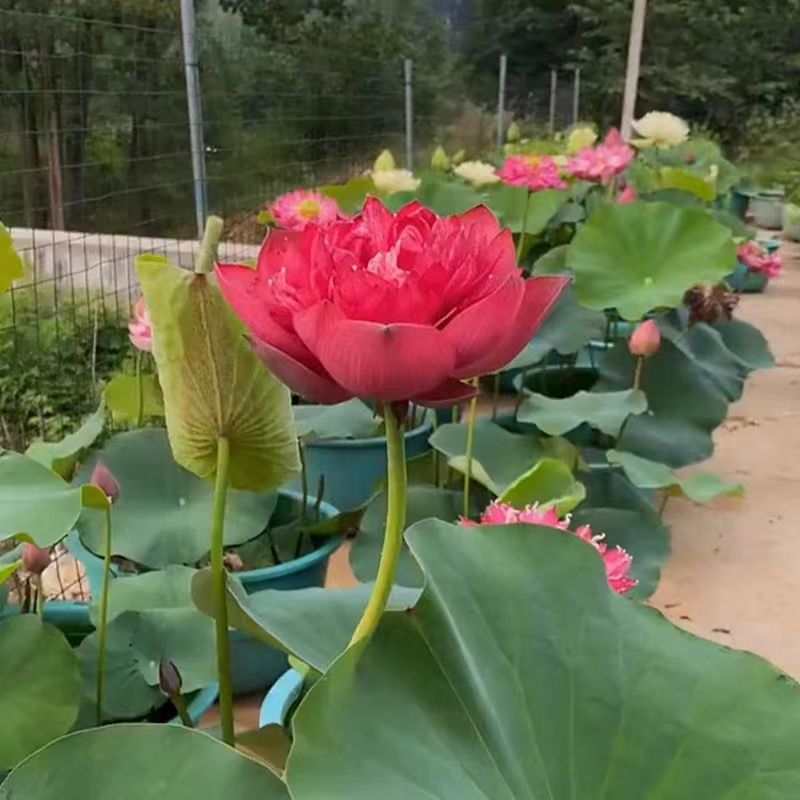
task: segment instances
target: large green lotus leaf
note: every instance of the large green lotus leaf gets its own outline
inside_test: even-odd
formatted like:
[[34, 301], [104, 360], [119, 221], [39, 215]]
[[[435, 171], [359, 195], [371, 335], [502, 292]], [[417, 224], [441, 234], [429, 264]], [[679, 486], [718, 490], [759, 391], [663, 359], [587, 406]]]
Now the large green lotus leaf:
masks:
[[76, 465], [85, 452], [95, 444], [102, 434], [105, 426], [105, 410], [101, 407], [93, 414], [87, 418], [79, 429], [58, 442], [52, 443], [41, 441], [35, 441], [28, 448], [25, 455], [50, 469], [65, 480], [71, 481]]
[[700, 210], [678, 208], [670, 204], [637, 202], [623, 205], [607, 205], [593, 214], [576, 236], [569, 249], [567, 264], [574, 274], [577, 300], [585, 307], [597, 309], [616, 308], [624, 319], [638, 320], [654, 308], [677, 307], [687, 289], [701, 282], [716, 283], [729, 273], [735, 262], [735, 247], [729, 231]]
[[4, 620], [0, 626], [0, 729], [0, 770], [10, 769], [27, 756], [53, 739], [68, 732], [77, 718], [80, 701], [81, 689], [77, 657], [62, 633], [56, 628], [42, 622], [41, 617], [33, 615], [19, 615]]
[[[353, 541], [349, 553], [350, 566], [360, 582], [375, 581], [384, 539], [387, 504], [387, 495], [382, 491], [371, 501], [362, 520], [359, 532]], [[407, 527], [423, 519], [434, 517], [449, 521], [457, 521], [464, 511], [463, 493], [429, 486], [409, 486], [407, 491], [406, 508], [406, 523]], [[395, 584], [410, 587], [422, 587], [423, 577], [418, 565], [404, 545], [395, 577]], [[471, 513], [476, 514], [481, 512], [487, 500], [476, 491], [471, 498]]]
[[297, 436], [306, 441], [325, 439], [355, 439], [377, 436], [378, 425], [374, 411], [357, 397], [343, 403], [332, 405], [298, 405], [293, 407]]
[[558, 399], [527, 391], [517, 413], [519, 423], [532, 424], [545, 433], [558, 437], [586, 423], [614, 438], [618, 435], [621, 427], [629, 416], [644, 413], [647, 409], [647, 399], [642, 391], [632, 389], [618, 392], [591, 392], [581, 391], [571, 397]]
[[426, 588], [413, 614], [387, 613], [372, 640], [345, 653], [310, 691], [293, 718], [294, 741], [285, 778], [296, 800], [327, 800], [334, 797], [371, 800], [379, 786], [382, 800], [516, 800], [578, 798], [585, 800], [714, 800], [792, 798], [800, 793], [800, 688], [790, 679], [753, 654], [733, 651], [683, 632], [654, 611], [609, 590], [601, 560], [591, 546], [558, 530], [529, 526], [461, 528], [431, 519], [409, 530], [407, 538], [427, 577]]
[[4, 294], [10, 287], [15, 279], [24, 277], [24, 266], [21, 258], [15, 250], [13, 246], [13, 241], [11, 235], [6, 227], [0, 222], [0, 295]]
[[[160, 428], [146, 428], [115, 435], [93, 458], [82, 465], [74, 479], [79, 483], [89, 482], [96, 459], [102, 460], [118, 481], [121, 493], [112, 506], [112, 553], [153, 569], [161, 568], [171, 564], [195, 565], [208, 553], [210, 517], [213, 500], [213, 487], [176, 463], [172, 457], [166, 431]], [[239, 545], [256, 537], [264, 530], [276, 506], [278, 493], [229, 491], [225, 514], [225, 542], [227, 546]], [[88, 510], [80, 517], [78, 528], [83, 544], [96, 555], [102, 555], [104, 546], [104, 515]]]
[[677, 476], [667, 465], [642, 458], [633, 454], [611, 449], [606, 454], [609, 463], [622, 468], [630, 481], [636, 486], [647, 489], [661, 489], [672, 495], [682, 495], [698, 503], [704, 503], [721, 496], [741, 497], [745, 494], [742, 484], [723, 481], [711, 473], [696, 472], [683, 477]]
[[425, 206], [441, 216], [445, 216], [463, 213], [484, 202], [484, 196], [468, 185], [460, 182], [452, 182], [438, 176], [426, 175], [416, 193], [416, 199]]
[[154, 329], [153, 351], [163, 392], [167, 427], [173, 454], [179, 464], [204, 479], [212, 480], [216, 477], [218, 442], [224, 435], [230, 447], [229, 488], [256, 491], [278, 488], [301, 469], [293, 424], [290, 393], [263, 365], [245, 339], [243, 328], [210, 278], [178, 268], [162, 257], [149, 255], [137, 257], [136, 266]]
[[[192, 595], [192, 580], [197, 570], [175, 565], [147, 574], [116, 579], [110, 583], [108, 617], [110, 622], [126, 612], [131, 616], [130, 629], [132, 646], [143, 656], [140, 662], [142, 675], [147, 683], [154, 686], [158, 683], [158, 662], [163, 659], [171, 661], [177, 666], [182, 677], [182, 688], [184, 693], [195, 691], [216, 680], [215, 639], [213, 623], [195, 607]], [[100, 600], [96, 597], [89, 608], [93, 624], [98, 625]]]
[[326, 185], [320, 188], [320, 193], [337, 201], [341, 210], [346, 214], [354, 214], [360, 211], [367, 196], [377, 194], [377, 191], [370, 177], [356, 177], [350, 179], [347, 183]]
[[115, 423], [129, 423], [136, 422], [140, 415], [140, 403], [142, 419], [164, 417], [164, 404], [162, 391], [157, 376], [148, 374], [141, 375], [139, 380], [136, 376], [122, 374], [114, 376], [105, 387], [103, 397]]
[[[713, 452], [712, 432], [726, 417], [728, 406], [727, 398], [715, 379], [665, 336], [658, 351], [643, 364], [641, 387], [647, 398], [649, 412], [629, 417], [617, 442], [618, 448], [652, 460], [664, 462], [675, 468], [704, 460]], [[635, 368], [635, 359], [624, 346], [605, 351], [600, 360], [600, 378], [595, 388], [598, 392], [621, 391], [631, 387]]]
[[74, 526], [81, 513], [84, 492], [79, 488], [73, 488], [47, 467], [29, 457], [9, 451], [0, 450], [0, 541], [21, 536], [34, 542], [40, 547], [50, 547], [65, 537]]
[[502, 224], [516, 234], [524, 231], [529, 235], [537, 235], [543, 231], [562, 205], [568, 200], [569, 194], [567, 190], [551, 189], [530, 193], [526, 188], [501, 185], [487, 193], [486, 203], [499, 219]]
[[[228, 622], [231, 627], [245, 632], [252, 637], [292, 655], [319, 672], [324, 672], [346, 648], [361, 617], [373, 588], [373, 584], [365, 583], [353, 588], [341, 589], [326, 589], [315, 587], [290, 591], [268, 590], [248, 595], [238, 581], [229, 578], [227, 585]], [[214, 617], [214, 592], [210, 570], [203, 570], [196, 574], [192, 588], [195, 602], [198, 608], [210, 617]], [[420, 594], [419, 589], [396, 586], [392, 590], [387, 607], [391, 610], [404, 610], [414, 606]]]
[[[536, 260], [533, 267], [532, 274], [537, 276], [540, 275], [563, 274], [567, 271], [566, 263], [569, 245], [558, 245], [547, 252]], [[565, 296], [563, 292], [559, 299]]]
[[725, 345], [739, 361], [747, 373], [754, 370], [772, 368], [776, 362], [770, 350], [768, 342], [761, 332], [752, 325], [742, 320], [735, 319], [733, 320], [716, 322], [712, 327], [722, 338]]
[[540, 362], [549, 352], [554, 351], [564, 355], [575, 353], [586, 344], [594, 339], [602, 338], [606, 322], [605, 314], [601, 311], [586, 309], [578, 304], [572, 286], [567, 286], [560, 296], [526, 348], [511, 362], [504, 369], [526, 368]]
[[258, 798], [262, 800], [290, 800], [283, 783], [268, 769], [205, 733], [174, 725], [121, 724], [72, 734], [53, 742], [17, 767], [0, 787], [0, 797], [4, 800], [125, 800], [231, 800], [238, 798]]
[[716, 198], [716, 189], [714, 184], [695, 174], [684, 169], [669, 166], [659, 169], [659, 178], [661, 187], [665, 189], [676, 189], [689, 192], [708, 204]]
[[[475, 423], [472, 465], [472, 477], [498, 496], [543, 458], [548, 457], [560, 458], [572, 466], [575, 462], [574, 448], [564, 449], [560, 440], [548, 440], [534, 436], [514, 434], [487, 420], [479, 420]], [[447, 457], [451, 467], [464, 473], [466, 466], [467, 425], [463, 424], [445, 424], [437, 429], [430, 438], [431, 446]]]
[[544, 507], [554, 507], [561, 517], [568, 514], [585, 498], [585, 487], [575, 479], [570, 468], [563, 461], [552, 458], [544, 458], [507, 488], [499, 498], [499, 502], [509, 504], [517, 508], [523, 508], [530, 505], [538, 505]]

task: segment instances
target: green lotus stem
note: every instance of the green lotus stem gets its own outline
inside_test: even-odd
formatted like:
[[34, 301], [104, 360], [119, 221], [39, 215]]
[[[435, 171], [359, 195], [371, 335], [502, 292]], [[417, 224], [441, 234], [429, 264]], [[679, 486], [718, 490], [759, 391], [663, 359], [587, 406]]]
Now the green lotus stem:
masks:
[[170, 694], [170, 699], [178, 714], [183, 726], [189, 728], [195, 728], [194, 724], [188, 712], [188, 707], [185, 698], [180, 694]]
[[[472, 459], [474, 444], [474, 433], [477, 413], [477, 403], [478, 397], [476, 394], [470, 401], [467, 429], [466, 458], [464, 485], [464, 518], [469, 517], [470, 503], [470, 490], [472, 475]], [[474, 387], [478, 387], [478, 379], [476, 378], [471, 381]]]
[[521, 266], [520, 262], [523, 251], [526, 232], [525, 231], [530, 200], [531, 192], [527, 191], [522, 220], [522, 225], [516, 249], [516, 261], [518, 266]]
[[637, 391], [640, 387], [644, 359], [645, 358], [641, 356], [637, 358], [634, 375], [633, 384], [633, 389]]
[[663, 518], [670, 495], [664, 492], [658, 513], [659, 514], [659, 518]]
[[141, 368], [142, 366], [142, 354], [138, 349], [136, 352], [135, 365], [137, 388], [137, 400], [136, 423], [137, 429], [142, 427], [143, 421], [144, 402], [143, 391], [143, 384]]
[[217, 443], [217, 467], [213, 500], [210, 542], [210, 556], [215, 608], [215, 623], [219, 692], [220, 722], [223, 742], [234, 747], [233, 697], [231, 684], [229, 642], [227, 611], [226, 574], [224, 563], [224, 522], [228, 483], [228, 475], [230, 459], [230, 445], [227, 437], [221, 436]]
[[304, 445], [301, 439], [298, 443], [298, 449], [301, 468], [301, 489], [302, 493], [301, 518], [302, 523], [306, 521], [308, 506], [308, 478], [305, 458]]
[[498, 407], [501, 385], [501, 372], [496, 372], [493, 376], [492, 412], [492, 421], [495, 421], [497, 417]]
[[216, 216], [210, 216], [206, 222], [206, 226], [197, 259], [195, 265], [195, 274], [202, 275], [208, 274], [212, 271], [214, 262], [217, 256], [217, 249], [223, 231], [224, 223], [220, 217]]
[[97, 664], [96, 709], [98, 726], [102, 725], [102, 717], [104, 700], [106, 647], [109, 593], [111, 572], [111, 500], [108, 498], [104, 511], [105, 518], [104, 527], [103, 577], [100, 602], [100, 615], [98, 623], [98, 660]]
[[35, 580], [37, 593], [36, 602], [36, 611], [38, 615], [43, 616], [43, 609], [45, 601], [43, 582], [41, 574], [35, 576]]
[[454, 424], [459, 422], [460, 416], [460, 408], [459, 404], [455, 404], [452, 406], [451, 415], [452, 419], [451, 420]]
[[384, 404], [384, 414], [387, 443], [388, 500], [385, 533], [376, 580], [364, 612], [351, 638], [351, 645], [370, 637], [376, 630], [389, 599], [402, 546], [405, 525], [407, 472], [405, 454], [405, 444], [402, 427], [389, 404]]

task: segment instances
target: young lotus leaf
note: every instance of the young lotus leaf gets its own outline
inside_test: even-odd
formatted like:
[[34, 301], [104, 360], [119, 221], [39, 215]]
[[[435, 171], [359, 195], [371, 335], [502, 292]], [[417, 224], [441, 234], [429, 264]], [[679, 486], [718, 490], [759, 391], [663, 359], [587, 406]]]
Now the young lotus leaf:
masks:
[[28, 448], [25, 455], [50, 469], [66, 481], [71, 481], [76, 465], [86, 452], [90, 448], [95, 444], [102, 434], [105, 426], [105, 409], [101, 406], [96, 412], [87, 418], [79, 429], [58, 442], [52, 443], [41, 441], [35, 441]]
[[24, 277], [24, 268], [22, 260], [18, 253], [14, 250], [12, 237], [7, 228], [0, 223], [0, 295], [4, 294], [10, 287], [15, 279]]
[[545, 275], [562, 274], [567, 272], [567, 254], [569, 247], [568, 245], [557, 245], [535, 261], [533, 268], [532, 274], [536, 276], [541, 275]]
[[687, 170], [674, 167], [664, 167], [659, 170], [659, 181], [662, 189], [675, 189], [691, 193], [706, 203], [712, 202], [716, 196], [716, 189], [715, 184]]
[[378, 786], [382, 800], [516, 800], [578, 798], [585, 800], [719, 800], [796, 797], [800, 791], [800, 688], [762, 659], [697, 638], [675, 627], [656, 612], [610, 591], [600, 557], [588, 544], [554, 529], [523, 525], [465, 528], [429, 519], [411, 528], [406, 537], [427, 576], [426, 587], [413, 614], [387, 612], [370, 642], [348, 650], [312, 688], [293, 717], [294, 744], [287, 763], [286, 782], [296, 800], [372, 800]]
[[468, 185], [458, 182], [449, 181], [441, 176], [428, 174], [424, 178], [422, 183], [415, 193], [415, 198], [425, 206], [441, 216], [461, 214], [484, 202], [484, 196]]
[[280, 779], [262, 765], [202, 732], [175, 725], [120, 724], [72, 734], [53, 742], [17, 767], [0, 787], [0, 797], [9, 799], [26, 798], [41, 800], [207, 800], [232, 800], [240, 798], [257, 798], [261, 800], [289, 800], [288, 792]]
[[682, 477], [676, 476], [667, 465], [642, 458], [633, 454], [612, 449], [607, 452], [608, 463], [622, 468], [630, 481], [636, 486], [647, 489], [661, 489], [672, 495], [682, 495], [697, 503], [704, 503], [721, 496], [741, 497], [745, 494], [742, 484], [723, 481], [711, 473], [697, 472]]
[[500, 503], [506, 503], [518, 508], [534, 505], [544, 507], [554, 507], [560, 516], [564, 516], [574, 509], [585, 497], [586, 493], [583, 485], [575, 479], [569, 467], [562, 461], [552, 458], [544, 458], [507, 488], [498, 499]]
[[320, 191], [322, 195], [336, 200], [341, 210], [346, 214], [354, 214], [360, 211], [367, 196], [378, 194], [376, 189], [370, 177], [354, 177], [344, 184], [332, 184], [321, 187]]
[[618, 392], [591, 392], [581, 391], [571, 397], [558, 399], [527, 391], [518, 411], [517, 418], [520, 423], [532, 424], [545, 433], [554, 436], [560, 436], [586, 423], [608, 435], [614, 437], [618, 435], [622, 426], [630, 415], [643, 414], [647, 409], [647, 399], [642, 391], [632, 389]]
[[0, 625], [0, 717], [4, 723], [0, 727], [0, 770], [8, 770], [32, 753], [55, 738], [68, 732], [77, 718], [80, 701], [80, 681], [77, 656], [58, 628], [42, 622], [41, 617], [34, 615], [21, 615], [4, 620]]
[[378, 421], [373, 410], [357, 397], [342, 403], [333, 405], [298, 405], [293, 407], [297, 435], [303, 440], [332, 439], [357, 439], [377, 436]]
[[531, 193], [524, 187], [503, 185], [495, 188], [486, 194], [486, 203], [503, 225], [507, 227], [515, 234], [524, 231], [528, 235], [536, 235], [542, 232], [561, 207], [569, 198], [568, 190], [549, 189]]
[[735, 247], [729, 230], [712, 219], [702, 210], [686, 209], [659, 202], [637, 202], [624, 205], [608, 205], [595, 212], [576, 236], [569, 248], [567, 265], [574, 274], [576, 295], [579, 303], [593, 309], [616, 308], [624, 319], [639, 320], [654, 308], [680, 306], [685, 291], [698, 283], [720, 281], [735, 265]]
[[130, 423], [135, 422], [140, 418], [145, 419], [164, 416], [164, 405], [162, 391], [156, 375], [142, 375], [138, 380], [136, 376], [120, 374], [113, 377], [104, 389], [103, 397], [115, 423]]
[[[368, 601], [373, 585], [365, 583], [353, 588], [343, 589], [326, 589], [315, 587], [290, 591], [268, 590], [249, 595], [234, 578], [227, 582], [228, 621], [231, 627], [243, 631], [254, 638], [290, 654], [318, 672], [324, 672], [346, 648]], [[205, 570], [196, 574], [192, 589], [195, 601], [199, 609], [210, 616], [214, 614], [213, 593], [210, 571]], [[420, 595], [420, 590], [395, 585], [392, 590], [387, 607], [391, 610], [412, 609]]]
[[153, 351], [163, 392], [166, 419], [172, 451], [177, 462], [204, 479], [213, 480], [216, 476], [218, 440], [226, 436], [230, 446], [229, 488], [259, 491], [278, 487], [299, 471], [300, 465], [292, 417], [289, 391], [263, 365], [246, 341], [242, 326], [209, 277], [179, 269], [160, 256], [139, 256], [137, 260], [137, 271], [153, 325]]
[[9, 563], [0, 565], [0, 586], [10, 579], [13, 574], [21, 567], [23, 563], [21, 559], [18, 559]]
[[[146, 428], [115, 435], [96, 455], [114, 475], [120, 486], [120, 493], [112, 508], [112, 553], [155, 570], [172, 564], [195, 565], [209, 552], [208, 526], [213, 500], [213, 487], [176, 463], [172, 457], [166, 432], [163, 428]], [[225, 545], [236, 546], [257, 537], [264, 529], [276, 506], [278, 493], [230, 491], [225, 512]], [[104, 516], [87, 510], [79, 519], [78, 528], [83, 545], [98, 556], [104, 553]], [[90, 479], [96, 459], [83, 463], [75, 478], [76, 483], [87, 483]]]
[[65, 537], [74, 526], [80, 514], [87, 493], [66, 483], [51, 470], [29, 457], [9, 451], [0, 450], [0, 534], [0, 541], [13, 537], [21, 537], [34, 543], [40, 547], [50, 547]]

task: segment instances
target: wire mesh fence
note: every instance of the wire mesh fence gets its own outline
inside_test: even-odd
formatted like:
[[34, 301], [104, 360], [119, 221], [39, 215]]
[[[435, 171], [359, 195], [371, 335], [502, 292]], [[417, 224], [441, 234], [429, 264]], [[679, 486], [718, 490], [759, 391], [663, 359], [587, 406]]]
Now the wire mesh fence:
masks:
[[[276, 194], [293, 187], [339, 182], [367, 170], [381, 149], [390, 148], [401, 161], [408, 144], [417, 167], [422, 167], [437, 141], [476, 157], [495, 148], [498, 119], [491, 104], [470, 101], [470, 82], [429, 19], [391, 20], [405, 38], [381, 35], [382, 4], [334, 38], [306, 29], [304, 37], [271, 37], [239, 15], [224, 12], [216, 0], [185, 4], [192, 16], [191, 49], [185, 45], [180, 0], [0, 0], [0, 221], [10, 228], [27, 272], [0, 301], [0, 446], [22, 450], [35, 438], [58, 439], [98, 405], [101, 385], [112, 373], [134, 369], [125, 323], [137, 294], [134, 260], [139, 253], [159, 253], [191, 266], [200, 216], [213, 212], [226, 218], [225, 259], [251, 258], [265, 230], [257, 215]], [[532, 85], [520, 85], [509, 63], [507, 116], [530, 116], [543, 126], [562, 126], [572, 119], [575, 87], [564, 70], [554, 83], [548, 74]], [[195, 100], [202, 119], [190, 119], [186, 61], [200, 85]], [[409, 127], [404, 61], [413, 54], [413, 115]], [[198, 215], [198, 187], [204, 207]]]

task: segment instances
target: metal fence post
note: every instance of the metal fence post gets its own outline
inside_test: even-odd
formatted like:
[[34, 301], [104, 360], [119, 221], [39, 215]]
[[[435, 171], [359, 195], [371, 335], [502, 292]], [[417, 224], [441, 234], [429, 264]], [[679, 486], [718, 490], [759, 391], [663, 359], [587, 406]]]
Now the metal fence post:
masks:
[[199, 75], [199, 66], [197, 54], [195, 14], [193, 0], [181, 0], [181, 20], [190, 138], [196, 216], [199, 238], [203, 237], [208, 211], [206, 163]]
[[550, 133], [554, 132], [555, 128], [556, 109], [558, 82], [558, 69], [551, 69], [550, 91], [549, 114], [548, 128]]
[[500, 57], [499, 68], [499, 76], [497, 122], [497, 149], [501, 150], [504, 143], [504, 126], [506, 85], [507, 71], [507, 56], [503, 53]]
[[580, 104], [581, 72], [581, 67], [574, 67], [573, 99], [572, 118], [573, 125], [577, 124], [579, 120]]
[[413, 171], [414, 167], [413, 114], [413, 85], [412, 81], [413, 73], [413, 65], [411, 59], [405, 59], [404, 63], [405, 89], [405, 115], [406, 137], [406, 168]]

